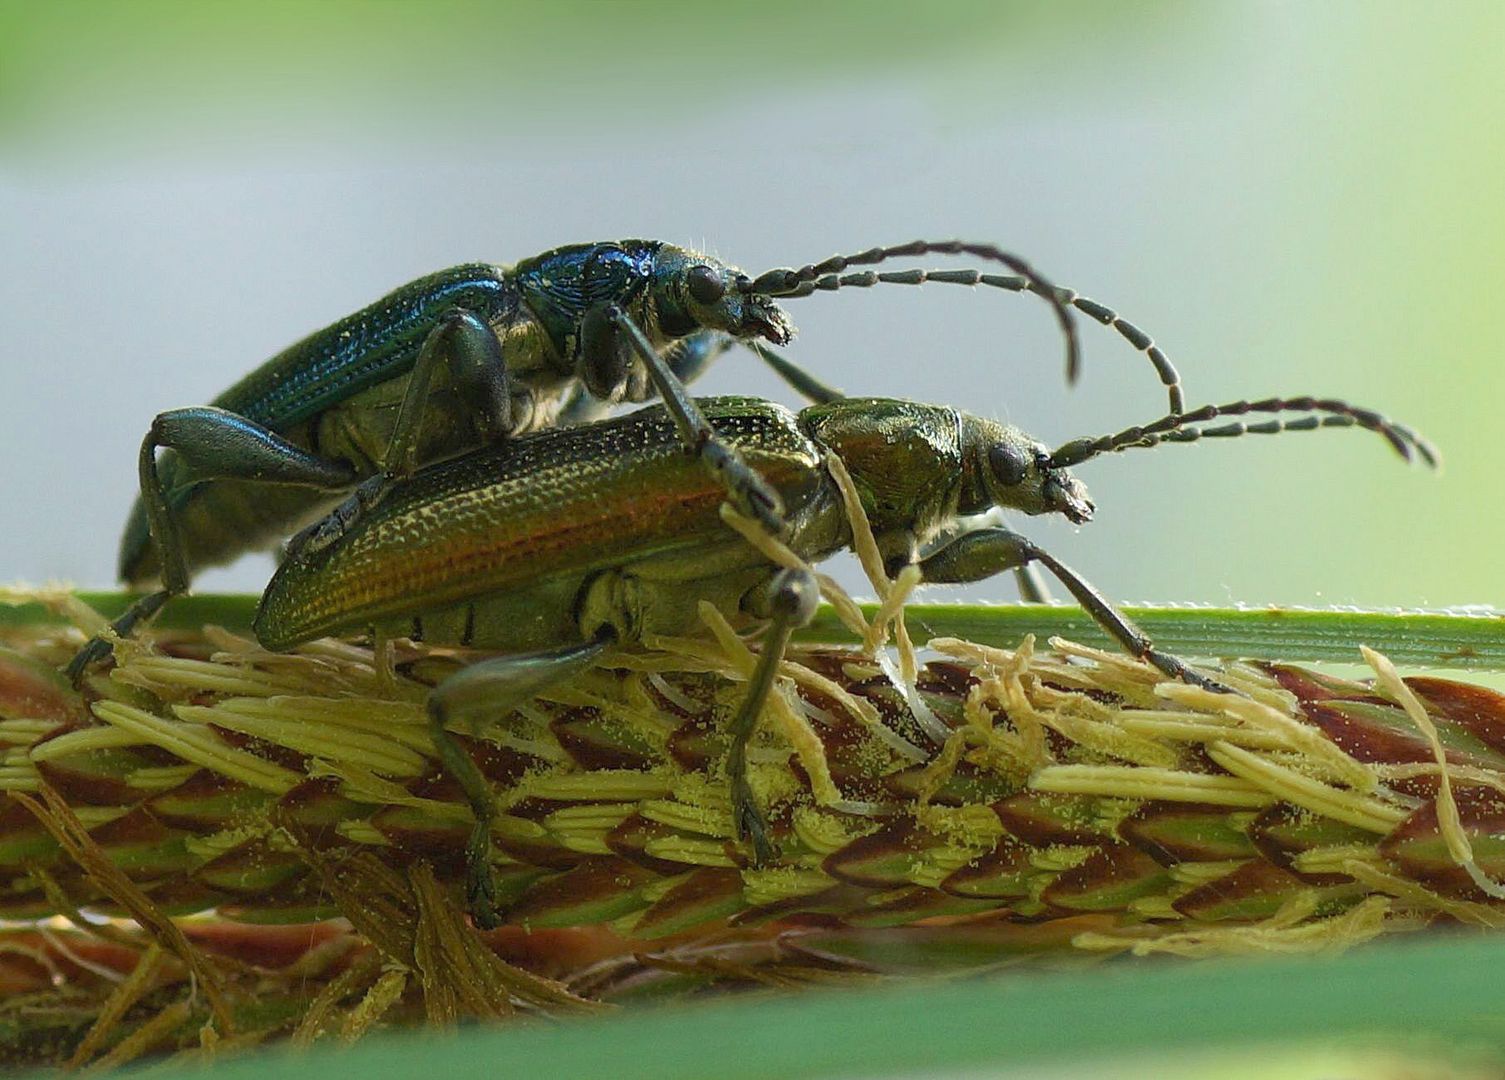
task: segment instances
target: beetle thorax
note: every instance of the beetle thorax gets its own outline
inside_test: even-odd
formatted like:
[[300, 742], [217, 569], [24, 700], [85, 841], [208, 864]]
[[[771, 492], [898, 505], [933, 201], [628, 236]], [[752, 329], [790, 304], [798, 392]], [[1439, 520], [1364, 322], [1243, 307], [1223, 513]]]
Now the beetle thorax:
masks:
[[957, 413], [953, 409], [897, 400], [852, 398], [806, 409], [801, 420], [814, 438], [842, 460], [856, 487], [875, 533], [905, 532], [920, 537], [929, 536], [954, 518], [963, 479]]

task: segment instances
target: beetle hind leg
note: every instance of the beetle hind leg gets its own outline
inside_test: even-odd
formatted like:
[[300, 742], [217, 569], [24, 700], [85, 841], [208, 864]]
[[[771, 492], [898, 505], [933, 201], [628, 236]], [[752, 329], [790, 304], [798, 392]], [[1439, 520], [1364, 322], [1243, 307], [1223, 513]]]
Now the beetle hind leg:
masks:
[[[182, 539], [158, 466], [158, 449], [174, 451], [193, 483], [216, 479], [235, 479], [339, 491], [355, 482], [354, 470], [347, 463], [310, 453], [267, 428], [231, 411], [209, 406], [171, 410], [155, 417], [142, 443], [138, 461], [139, 483], [150, 531], [160, 554], [162, 590], [141, 598], [111, 625], [117, 635], [126, 636], [157, 612], [171, 598], [189, 590], [189, 572]], [[98, 636], [85, 645], [64, 670], [75, 683], [90, 665], [108, 655], [111, 643]]]
[[[149, 621], [176, 593], [167, 589], [163, 589], [141, 596], [120, 616], [110, 623], [110, 628], [115, 637], [130, 637], [139, 624]], [[78, 684], [86, 670], [94, 664], [103, 661], [111, 652], [113, 647], [111, 638], [100, 635], [90, 639], [69, 662], [63, 670], [64, 675], [73, 686]]]

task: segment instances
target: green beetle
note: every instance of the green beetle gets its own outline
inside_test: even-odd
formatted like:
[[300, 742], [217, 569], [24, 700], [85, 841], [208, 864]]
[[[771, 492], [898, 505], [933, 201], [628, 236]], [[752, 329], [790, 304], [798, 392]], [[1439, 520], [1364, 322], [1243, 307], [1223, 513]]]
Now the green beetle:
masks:
[[[360, 633], [501, 650], [509, 654], [469, 666], [436, 687], [428, 700], [432, 735], [446, 769], [461, 783], [477, 817], [469, 852], [471, 910], [482, 925], [496, 924], [488, 858], [495, 799], [484, 777], [446, 728], [460, 714], [482, 710], [494, 718], [590, 664], [609, 648], [630, 646], [651, 634], [693, 635], [699, 626], [698, 604], [708, 600], [736, 627], [767, 623], [759, 662], [732, 730], [727, 766], [737, 835], [751, 839], [755, 859], [768, 859], [773, 842], [747, 782], [745, 753], [791, 633], [811, 617], [819, 594], [809, 565], [850, 545], [854, 536], [827, 456], [845, 464], [890, 573], [914, 563], [926, 582], [973, 582], [1035, 562], [1050, 571], [1122, 647], [1178, 679], [1214, 686], [1175, 657], [1162, 653], [1086, 581], [1028, 539], [1004, 527], [964, 525], [962, 520], [996, 508], [1087, 522], [1095, 507], [1067, 467], [1107, 452], [1171, 441], [1338, 425], [1376, 429], [1402, 453], [1436, 463], [1433, 449], [1416, 435], [1372, 412], [1329, 399], [1272, 399], [1201, 408], [1097, 439], [1075, 440], [1054, 451], [1018, 429], [939, 406], [887, 399], [843, 399], [794, 412], [754, 399], [722, 398], [684, 403], [778, 493], [783, 509], [782, 538], [805, 566], [779, 567], [722, 521], [725, 486], [687, 453], [679, 421], [662, 405], [591, 425], [540, 432], [430, 467], [405, 480], [376, 486], [294, 541], [261, 600], [254, 631], [264, 647], [282, 651], [324, 635]], [[1301, 420], [1199, 427], [1222, 414], [1312, 413]]]

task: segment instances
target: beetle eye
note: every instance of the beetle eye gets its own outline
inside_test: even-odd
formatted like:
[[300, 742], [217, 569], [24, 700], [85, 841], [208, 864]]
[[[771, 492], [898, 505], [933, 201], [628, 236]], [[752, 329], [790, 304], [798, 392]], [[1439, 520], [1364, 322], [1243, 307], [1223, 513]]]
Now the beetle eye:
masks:
[[1016, 486], [1024, 480], [1029, 466], [1029, 456], [1021, 449], [1012, 445], [1000, 443], [992, 446], [989, 451], [989, 463], [996, 477], [1004, 486]]
[[699, 303], [706, 305], [717, 303], [725, 296], [726, 286], [720, 274], [710, 266], [696, 265], [687, 272], [688, 288], [691, 297]]

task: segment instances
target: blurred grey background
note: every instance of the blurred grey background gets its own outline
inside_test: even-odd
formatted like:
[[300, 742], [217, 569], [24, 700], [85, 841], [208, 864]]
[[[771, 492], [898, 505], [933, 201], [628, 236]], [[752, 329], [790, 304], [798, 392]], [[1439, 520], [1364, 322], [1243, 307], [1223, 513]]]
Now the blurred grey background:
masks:
[[[645, 235], [701, 247], [753, 272], [916, 237], [992, 240], [1148, 329], [1181, 368], [1191, 405], [1276, 393], [1342, 395], [1403, 419], [1432, 435], [1449, 459], [1441, 479], [1406, 467], [1373, 435], [1338, 431], [1134, 452], [1081, 467], [1100, 509], [1089, 527], [1032, 521], [1025, 530], [1118, 600], [1433, 606], [1501, 601], [1498, 414], [1503, 394], [1494, 299], [1501, 285], [1501, 13], [1492, 5], [1373, 4], [898, 6], [485, 5], [437, 4], [6, 6], [0, 9], [0, 372], [0, 460], [4, 461], [0, 578], [109, 584], [141, 436], [155, 411], [206, 401], [281, 347], [422, 273], [467, 260], [512, 261], [565, 242]], [[1068, 391], [1055, 319], [1039, 299], [937, 286], [817, 296], [790, 304], [801, 331], [790, 354], [847, 391], [946, 402], [1021, 425], [1051, 443], [1151, 420], [1165, 408], [1150, 366], [1115, 335], [1083, 319], [1084, 378]], [[732, 352], [696, 389], [794, 398], [748, 355]], [[262, 556], [201, 577], [198, 589], [259, 589], [271, 564]], [[1008, 580], [928, 596], [1013, 599]]]

